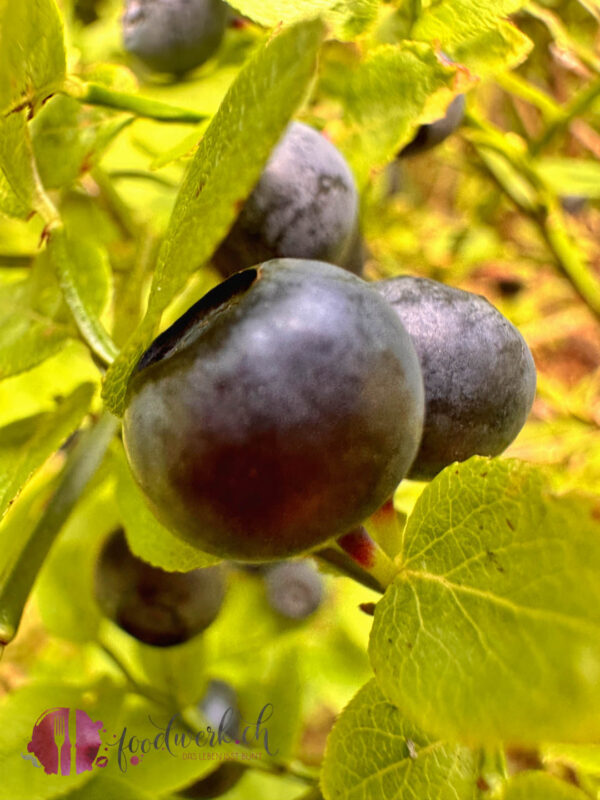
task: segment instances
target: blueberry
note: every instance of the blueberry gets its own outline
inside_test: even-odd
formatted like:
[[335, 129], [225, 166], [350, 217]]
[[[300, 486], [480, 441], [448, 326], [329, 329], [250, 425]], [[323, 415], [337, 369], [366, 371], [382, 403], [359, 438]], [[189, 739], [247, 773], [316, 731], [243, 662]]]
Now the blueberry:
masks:
[[536, 385], [536, 370], [530, 351], [518, 330], [483, 297], [422, 278], [400, 276], [373, 284], [395, 310], [411, 336], [420, 360], [425, 388], [425, 418], [422, 443], [408, 477], [428, 480], [452, 462], [465, 460], [475, 454], [493, 456], [502, 452], [514, 439], [524, 424], [533, 402]]
[[122, 434], [132, 472], [157, 517], [171, 530], [200, 549], [235, 560], [266, 561], [289, 557], [354, 528], [386, 500], [409, 469], [420, 442], [423, 411], [423, 387], [417, 354], [397, 315], [371, 285], [342, 269], [324, 263], [287, 259], [272, 261], [234, 275], [207, 294], [151, 345], [139, 362], [128, 388]]
[[163, 647], [182, 643], [207, 628], [218, 615], [225, 593], [225, 581], [222, 567], [217, 566], [198, 569], [185, 573], [171, 573], [152, 566], [133, 555], [128, 546], [123, 529], [117, 529], [105, 542], [98, 558], [95, 576], [95, 594], [102, 612], [133, 637], [146, 644]]
[[219, 47], [226, 27], [228, 8], [222, 0], [127, 0], [122, 20], [124, 47], [155, 71], [181, 75], [205, 62]]
[[272, 566], [268, 571], [265, 579], [269, 604], [275, 611], [284, 616], [293, 619], [303, 619], [314, 613], [321, 604], [324, 592], [324, 585], [322, 577], [313, 565], [306, 560], [285, 562]]
[[221, 726], [226, 734], [232, 739], [236, 739], [239, 735], [241, 717], [238, 705], [238, 699], [236, 691], [231, 685], [224, 681], [213, 679], [209, 683], [204, 696], [198, 705], [199, 709], [213, 730], [218, 731]]
[[428, 124], [421, 125], [418, 129], [414, 139], [401, 150], [399, 156], [403, 157], [415, 155], [428, 150], [438, 145], [451, 135], [460, 125], [464, 116], [465, 104], [465, 94], [458, 94], [448, 106], [445, 116], [440, 119]]
[[249, 197], [228, 235], [212, 258], [224, 277], [265, 260], [287, 257], [327, 261], [360, 274], [363, 264], [362, 241], [358, 227], [358, 194], [351, 170], [338, 149], [321, 134], [303, 123], [292, 122], [267, 163], [256, 187]]

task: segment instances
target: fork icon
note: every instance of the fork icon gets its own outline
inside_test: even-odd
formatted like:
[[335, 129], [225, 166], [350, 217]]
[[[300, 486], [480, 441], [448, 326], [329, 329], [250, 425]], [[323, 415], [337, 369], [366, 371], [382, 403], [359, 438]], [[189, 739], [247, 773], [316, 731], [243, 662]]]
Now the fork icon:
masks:
[[61, 767], [61, 755], [66, 736], [65, 725], [65, 718], [61, 715], [54, 716], [54, 739], [57, 749], [58, 756], [57, 769], [57, 774], [59, 775], [63, 774]]

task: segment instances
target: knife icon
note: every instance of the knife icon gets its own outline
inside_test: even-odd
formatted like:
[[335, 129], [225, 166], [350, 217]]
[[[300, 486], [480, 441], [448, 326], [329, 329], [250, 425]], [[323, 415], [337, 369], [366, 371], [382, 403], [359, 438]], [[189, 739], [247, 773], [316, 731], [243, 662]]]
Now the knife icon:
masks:
[[69, 709], [68, 724], [69, 748], [70, 759], [69, 764], [69, 774], [72, 775], [76, 774], [77, 760], [76, 761], [77, 751], [77, 734], [76, 719], [77, 709]]

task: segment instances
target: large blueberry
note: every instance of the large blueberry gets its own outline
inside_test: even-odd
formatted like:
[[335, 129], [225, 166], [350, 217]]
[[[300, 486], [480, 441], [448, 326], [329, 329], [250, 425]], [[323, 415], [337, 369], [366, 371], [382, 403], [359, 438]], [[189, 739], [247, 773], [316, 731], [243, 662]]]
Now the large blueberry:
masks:
[[533, 402], [536, 385], [536, 371], [532, 356], [521, 334], [502, 314], [483, 297], [422, 278], [400, 276], [373, 284], [394, 309], [411, 336], [420, 360], [425, 388], [425, 418], [422, 443], [408, 477], [429, 479], [450, 463], [464, 460], [476, 454], [493, 456], [502, 452], [514, 439], [524, 424]]
[[363, 265], [362, 240], [358, 227], [358, 195], [352, 172], [342, 155], [330, 141], [309, 126], [293, 121], [270, 157], [254, 190], [248, 198], [227, 237], [214, 255], [214, 262], [224, 276], [269, 259], [284, 258], [316, 259], [332, 263], [360, 274]]
[[127, 0], [122, 21], [124, 47], [155, 71], [179, 75], [195, 68], [207, 60], [218, 49], [225, 30], [228, 11], [227, 5], [221, 0]]
[[271, 261], [233, 276], [205, 296], [155, 341], [139, 362], [128, 389], [123, 435], [132, 472], [158, 518], [175, 533], [203, 550], [232, 559], [259, 561], [280, 559], [305, 550], [356, 527], [388, 498], [410, 467], [420, 441], [423, 412], [423, 385], [417, 356], [410, 338], [393, 310], [373, 287], [346, 271], [325, 263], [287, 259]]
[[104, 614], [136, 639], [150, 645], [165, 647], [181, 643], [204, 630], [213, 622], [220, 610], [225, 595], [225, 581], [223, 568], [219, 566], [196, 569], [186, 573], [167, 572], [148, 564], [134, 555], [128, 546], [123, 529], [117, 529], [105, 542], [98, 558], [95, 574], [95, 592], [98, 603]]

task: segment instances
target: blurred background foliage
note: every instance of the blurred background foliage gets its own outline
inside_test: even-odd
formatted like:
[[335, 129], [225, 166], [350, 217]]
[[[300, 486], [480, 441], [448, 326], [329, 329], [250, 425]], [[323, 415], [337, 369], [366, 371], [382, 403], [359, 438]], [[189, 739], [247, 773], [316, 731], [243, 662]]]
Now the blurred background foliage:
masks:
[[[507, 454], [548, 466], [556, 489], [576, 488], [597, 493], [600, 487], [600, 6], [596, 0], [548, 0], [526, 4], [503, 29], [503, 46], [470, 51], [451, 91], [467, 91], [467, 113], [462, 127], [438, 148], [369, 170], [369, 136], [377, 136], [377, 109], [362, 140], [356, 132], [349, 86], [360, 95], [357, 65], [367, 48], [404, 37], [411, 2], [382, 3], [367, 36], [349, 41], [328, 41], [324, 48], [314, 89], [300, 117], [332, 137], [354, 165], [361, 188], [362, 226], [367, 250], [366, 275], [370, 280], [410, 272], [483, 294], [519, 327], [532, 350], [538, 371], [538, 393], [530, 419]], [[328, 579], [327, 599], [317, 614], [302, 624], [284, 620], [267, 607], [263, 583], [254, 575], [231, 570], [225, 609], [206, 634], [181, 647], [159, 652], [135, 642], [98, 615], [91, 593], [92, 541], [98, 542], [119, 519], [114, 474], [107, 462], [97, 474], [45, 566], [19, 635], [0, 663], [0, 695], [22, 687], [87, 680], [80, 693], [107, 708], [106, 685], [127, 689], [152, 685], [174, 709], [196, 702], [212, 677], [229, 681], [238, 691], [243, 714], [251, 719], [266, 699], [287, 712], [279, 730], [283, 757], [317, 766], [334, 717], [370, 675], [366, 646], [371, 619], [356, 608], [378, 596], [348, 581]], [[91, 246], [90, 295], [118, 346], [123, 344], [139, 320], [156, 257], [183, 174], [207, 124], [163, 123], [80, 103], [57, 94], [36, 115], [30, 127], [41, 178], [67, 225]], [[75, 330], [57, 285], [44, 271], [39, 251], [43, 222], [0, 216], [0, 425], [47, 413], [85, 381], [99, 382], [98, 368]], [[247, 57], [270, 34], [234, 12], [219, 53], [180, 82], [151, 74], [123, 52], [120, 29], [121, 0], [59, 0], [65, 21], [69, 73], [212, 117]], [[59, 451], [36, 476], [6, 520], [15, 530], [36, 516], [48, 496], [63, 456]], [[271, 776], [252, 770], [227, 797], [297, 798], [304, 790], [292, 774]], [[165, 327], [219, 279], [209, 264], [200, 268], [163, 318]], [[140, 778], [139, 791], [167, 794], [185, 781], [178, 761], [175, 768]], [[113, 720], [134, 726], [146, 712], [120, 698]], [[420, 122], [434, 119], [451, 95], [441, 93], [407, 128], [406, 141]], [[397, 493], [397, 508], [407, 514], [422, 487], [406, 482]], [[0, 791], [0, 798], [32, 797], [9, 782]], [[17, 333], [6, 323], [16, 315], [27, 314], [28, 325]], [[25, 366], [4, 378], [18, 352]], [[4, 729], [20, 713], [9, 705]], [[36, 786], [36, 798], [57, 792]], [[461, 63], [460, 42], [449, 56]], [[387, 106], [391, 99], [377, 95], [372, 101]], [[33, 723], [24, 712], [20, 732]], [[71, 142], [69, 160], [63, 157], [65, 141]]]

